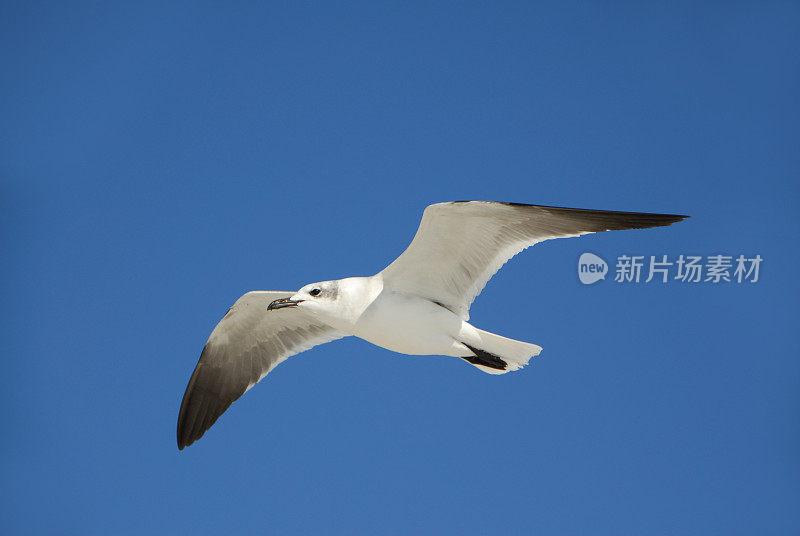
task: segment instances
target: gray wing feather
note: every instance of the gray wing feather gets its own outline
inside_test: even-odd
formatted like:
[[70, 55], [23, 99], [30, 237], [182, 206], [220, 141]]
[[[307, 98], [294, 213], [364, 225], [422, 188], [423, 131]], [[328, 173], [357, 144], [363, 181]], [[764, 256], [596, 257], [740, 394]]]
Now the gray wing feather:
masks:
[[298, 308], [287, 308], [271, 311], [265, 309], [272, 300], [293, 296], [291, 292], [254, 291], [246, 294], [239, 299], [212, 331], [189, 382], [180, 407], [177, 429], [178, 448], [182, 449], [202, 437], [229, 406], [285, 359], [320, 344], [341, 338], [346, 335], [317, 321]]
[[688, 216], [592, 210], [485, 201], [460, 201], [434, 204], [425, 209], [420, 225], [412, 242], [399, 257], [380, 273], [385, 284], [394, 289], [431, 299], [446, 306], [465, 320], [469, 320], [469, 307], [491, 277], [511, 258], [528, 247], [548, 239], [569, 237], [610, 230], [635, 229], [670, 225]]

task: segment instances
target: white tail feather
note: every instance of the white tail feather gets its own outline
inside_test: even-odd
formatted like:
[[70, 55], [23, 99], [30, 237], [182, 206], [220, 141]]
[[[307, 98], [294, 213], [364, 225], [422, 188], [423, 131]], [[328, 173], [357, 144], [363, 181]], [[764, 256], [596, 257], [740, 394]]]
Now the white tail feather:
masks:
[[540, 353], [542, 348], [537, 345], [507, 338], [481, 330], [469, 325], [472, 330], [462, 330], [462, 335], [465, 335], [464, 343], [494, 355], [500, 358], [508, 364], [505, 370], [493, 368], [478, 364], [474, 364], [478, 369], [490, 374], [503, 374], [510, 371], [518, 370], [527, 365], [530, 359]]

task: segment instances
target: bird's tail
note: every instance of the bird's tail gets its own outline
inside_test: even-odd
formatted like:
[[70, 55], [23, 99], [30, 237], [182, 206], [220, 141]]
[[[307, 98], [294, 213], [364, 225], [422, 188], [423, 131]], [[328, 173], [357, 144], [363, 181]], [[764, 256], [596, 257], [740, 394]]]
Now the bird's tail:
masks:
[[530, 358], [539, 354], [543, 348], [537, 345], [507, 338], [469, 326], [471, 330], [462, 330], [463, 339], [462, 344], [474, 355], [461, 357], [481, 370], [491, 374], [503, 374], [510, 371], [517, 370], [528, 364]]

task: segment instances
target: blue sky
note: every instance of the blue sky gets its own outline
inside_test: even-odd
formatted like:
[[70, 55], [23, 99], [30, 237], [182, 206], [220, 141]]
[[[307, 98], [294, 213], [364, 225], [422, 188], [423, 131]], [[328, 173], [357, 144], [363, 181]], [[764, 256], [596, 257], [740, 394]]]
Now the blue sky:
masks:
[[[3, 331], [0, 525], [5, 533], [114, 534], [170, 533], [347, 534], [796, 534], [800, 529], [798, 281], [800, 72], [800, 8], [790, 3], [551, 3], [350, 3], [336, 6], [308, 3], [27, 3], [0, 7], [0, 222]], [[296, 289], [311, 281], [377, 273], [407, 246], [426, 204], [456, 199], [490, 199], [565, 206], [690, 214], [692, 219], [665, 229], [619, 232], [540, 244], [510, 262], [488, 285], [471, 310], [479, 328], [542, 345], [543, 354], [521, 372], [493, 378], [454, 358], [404, 358], [350, 337], [288, 360], [232, 407], [200, 442], [179, 453], [174, 430], [181, 396], [208, 334], [234, 300], [249, 289]], [[575, 261], [586, 250], [613, 262], [618, 255], [761, 255], [764, 259], [757, 284], [580, 284]]]

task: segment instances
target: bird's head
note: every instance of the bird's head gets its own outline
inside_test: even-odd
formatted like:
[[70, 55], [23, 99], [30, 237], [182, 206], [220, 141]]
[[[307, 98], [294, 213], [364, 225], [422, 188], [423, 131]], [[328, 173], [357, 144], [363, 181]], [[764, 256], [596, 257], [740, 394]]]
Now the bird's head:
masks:
[[320, 314], [331, 313], [336, 307], [338, 295], [338, 281], [326, 281], [309, 284], [303, 287], [291, 297], [276, 300], [270, 303], [267, 309], [274, 310], [289, 307], [299, 307]]

